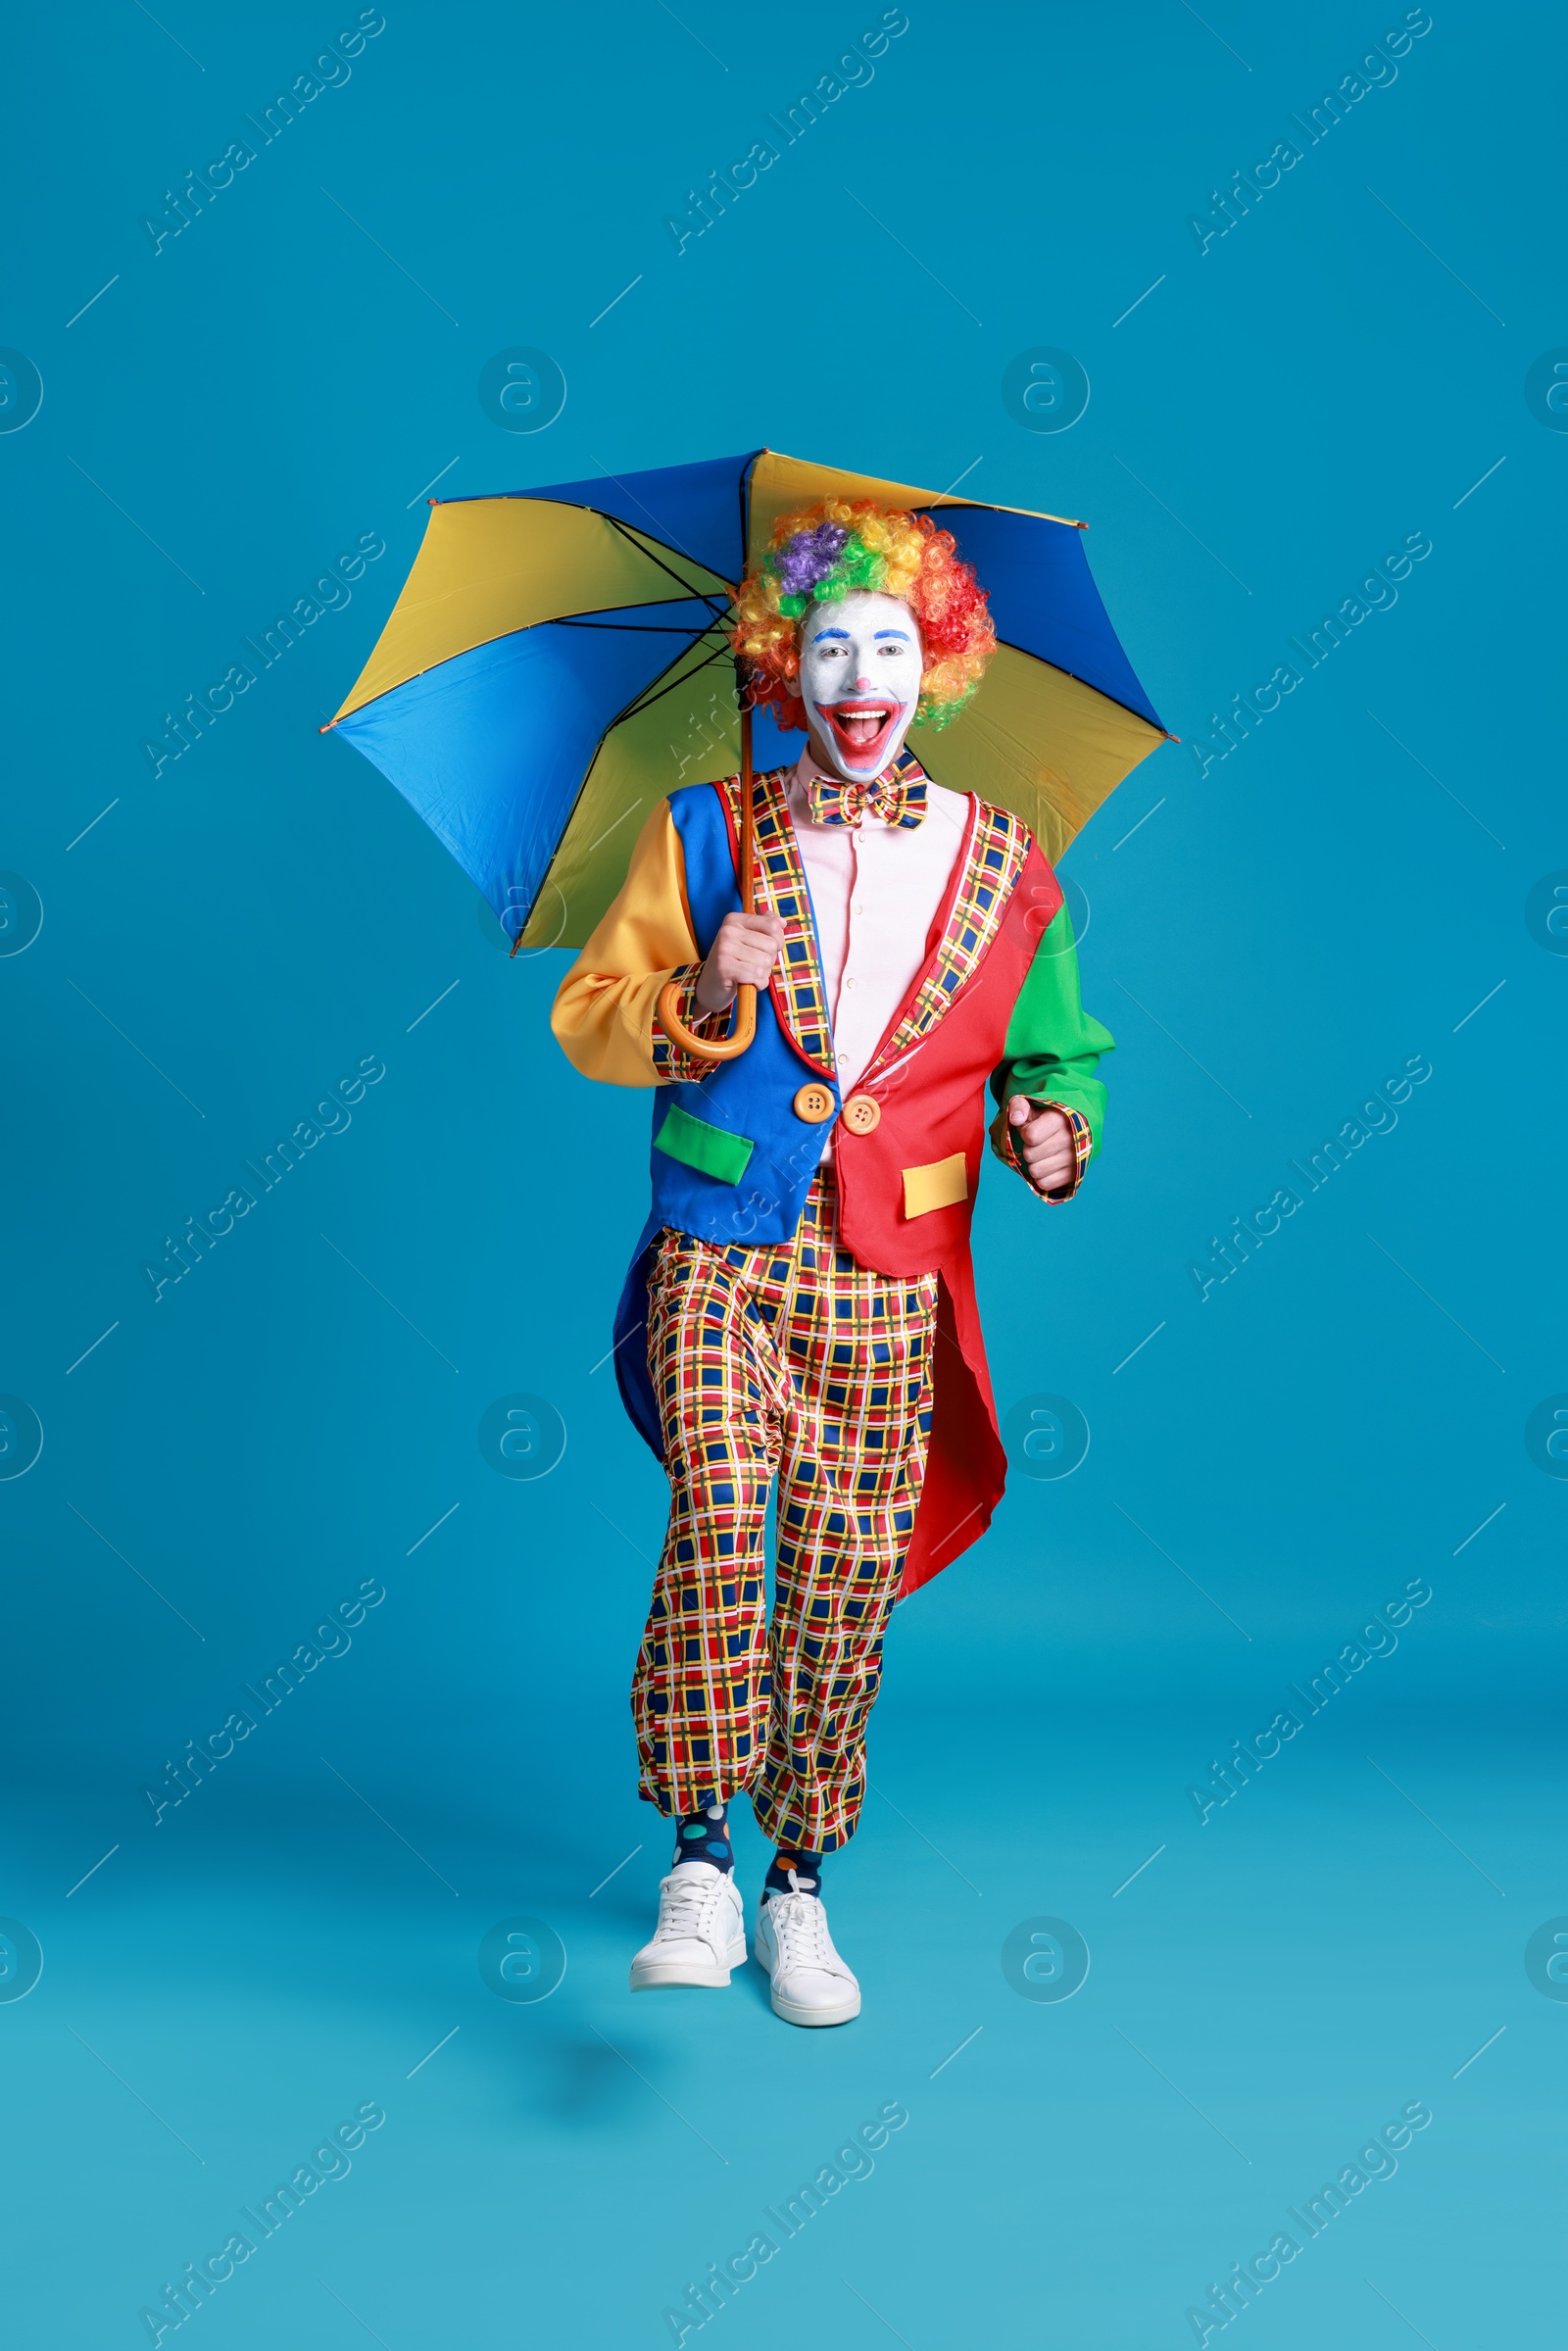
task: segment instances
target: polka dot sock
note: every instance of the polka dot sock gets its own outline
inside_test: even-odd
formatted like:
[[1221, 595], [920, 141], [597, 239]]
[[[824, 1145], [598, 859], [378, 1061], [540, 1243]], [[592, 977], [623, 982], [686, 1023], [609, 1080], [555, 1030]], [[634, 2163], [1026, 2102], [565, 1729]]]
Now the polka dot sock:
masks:
[[[823, 1855], [808, 1852], [800, 1847], [780, 1845], [764, 1878], [763, 1900], [775, 1894], [784, 1895], [796, 1890], [820, 1895]], [[792, 1871], [799, 1882], [798, 1886], [790, 1885]]]
[[715, 1793], [703, 1808], [678, 1820], [672, 1868], [684, 1863], [706, 1863], [729, 1874], [734, 1869], [734, 1855], [729, 1835], [726, 1805], [718, 1801]]

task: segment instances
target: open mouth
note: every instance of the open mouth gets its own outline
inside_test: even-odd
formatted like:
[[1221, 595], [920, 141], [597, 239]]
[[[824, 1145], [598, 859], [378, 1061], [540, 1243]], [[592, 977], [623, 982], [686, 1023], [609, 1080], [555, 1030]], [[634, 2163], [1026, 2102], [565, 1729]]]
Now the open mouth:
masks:
[[820, 714], [827, 720], [838, 748], [850, 762], [859, 767], [879, 759], [889, 744], [903, 710], [902, 703], [880, 699], [854, 698], [833, 706], [818, 706]]

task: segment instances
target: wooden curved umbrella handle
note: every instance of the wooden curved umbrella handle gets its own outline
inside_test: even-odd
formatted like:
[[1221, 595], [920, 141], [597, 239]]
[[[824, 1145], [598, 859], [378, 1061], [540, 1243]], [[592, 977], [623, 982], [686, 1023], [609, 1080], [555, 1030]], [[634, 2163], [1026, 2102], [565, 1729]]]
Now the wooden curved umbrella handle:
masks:
[[716, 1062], [738, 1057], [748, 1050], [756, 1035], [756, 987], [744, 984], [737, 987], [735, 1016], [729, 1036], [721, 1041], [700, 1038], [680, 1019], [677, 1009], [682, 983], [672, 980], [662, 990], [658, 1002], [658, 1017], [667, 1037], [681, 1052], [700, 1059]]

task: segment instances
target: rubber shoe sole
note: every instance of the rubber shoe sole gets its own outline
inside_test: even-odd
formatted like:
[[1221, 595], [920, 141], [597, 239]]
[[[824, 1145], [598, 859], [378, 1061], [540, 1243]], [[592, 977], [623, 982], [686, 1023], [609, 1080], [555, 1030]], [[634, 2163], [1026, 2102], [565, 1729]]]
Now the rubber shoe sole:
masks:
[[747, 1962], [749, 1952], [744, 1932], [727, 1947], [724, 1966], [687, 1961], [635, 1961], [632, 1966], [629, 1980], [631, 1991], [670, 1986], [727, 1987], [731, 1981], [731, 1969]]
[[829, 2006], [805, 2006], [788, 2001], [775, 1990], [769, 1994], [773, 2012], [784, 2021], [800, 2027], [832, 2027], [845, 2024], [858, 2017], [861, 2004], [858, 1988], [840, 2003]]

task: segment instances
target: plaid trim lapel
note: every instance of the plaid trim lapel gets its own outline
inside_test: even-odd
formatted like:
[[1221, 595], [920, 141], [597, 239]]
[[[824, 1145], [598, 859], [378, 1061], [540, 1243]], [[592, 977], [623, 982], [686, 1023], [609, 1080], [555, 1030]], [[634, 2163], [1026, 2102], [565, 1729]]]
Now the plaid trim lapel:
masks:
[[[837, 1083], [830, 1017], [811, 905], [787, 798], [791, 766], [754, 775], [753, 797], [759, 905], [778, 914], [786, 925], [786, 943], [769, 990], [775, 1010], [795, 1050], [808, 1064], [832, 1083]], [[739, 777], [728, 777], [717, 786], [724, 798], [733, 848], [739, 836]]]
[[938, 949], [917, 981], [912, 995], [885, 1037], [858, 1084], [862, 1090], [925, 1038], [978, 969], [997, 933], [1009, 899], [1023, 871], [1030, 848], [1030, 835], [1020, 820], [1008, 811], [975, 800], [971, 832], [953, 902]]

